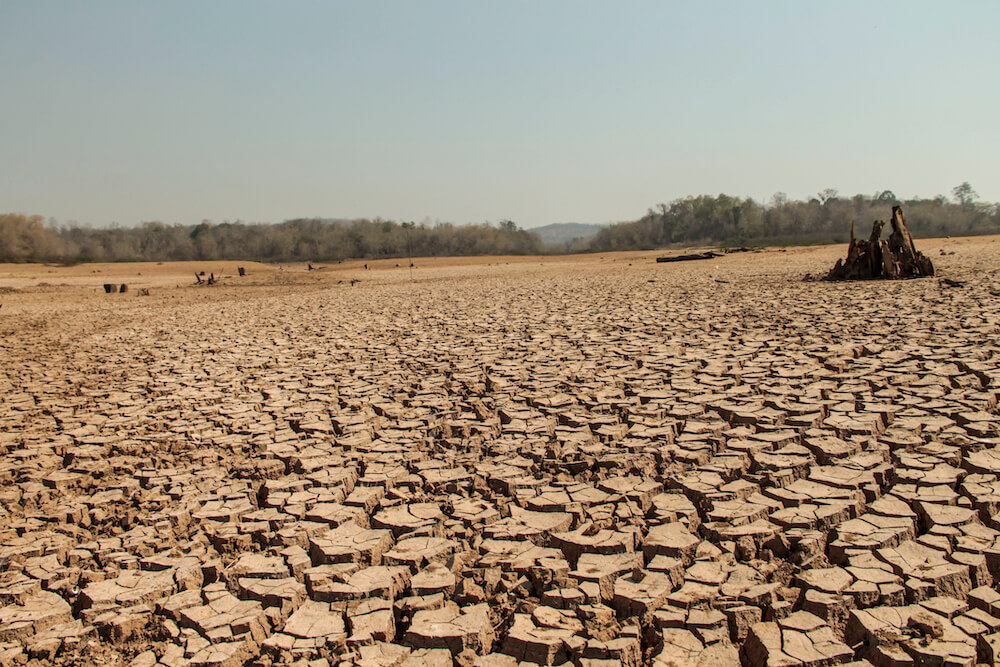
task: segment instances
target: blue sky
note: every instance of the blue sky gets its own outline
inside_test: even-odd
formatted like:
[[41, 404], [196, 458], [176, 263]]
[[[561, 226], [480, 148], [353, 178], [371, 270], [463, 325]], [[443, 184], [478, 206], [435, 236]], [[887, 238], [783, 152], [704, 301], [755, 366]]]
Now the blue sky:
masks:
[[432, 1], [326, 2], [34, 2], [0, 1], [0, 212], [23, 212], [90, 224], [222, 220], [273, 221], [306, 216], [469, 222], [513, 220], [523, 227], [570, 221], [601, 223], [639, 218], [651, 206], [692, 194], [730, 194], [766, 200], [779, 190], [801, 199], [831, 187], [846, 195], [890, 189], [902, 197], [949, 194], [953, 186], [968, 180], [984, 200], [999, 201], [1000, 2], [521, 2]]

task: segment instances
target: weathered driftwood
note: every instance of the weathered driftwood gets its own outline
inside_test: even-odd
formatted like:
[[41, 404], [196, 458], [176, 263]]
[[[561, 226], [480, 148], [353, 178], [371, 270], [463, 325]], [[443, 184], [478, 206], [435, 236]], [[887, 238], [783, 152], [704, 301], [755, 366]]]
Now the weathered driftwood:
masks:
[[218, 283], [222, 276], [216, 278], [213, 271], [206, 280], [202, 279], [206, 272], [203, 271], [195, 274], [196, 280], [196, 285], [206, 285], [210, 286]]
[[860, 241], [855, 238], [853, 221], [851, 228], [851, 238], [847, 258], [839, 260], [824, 279], [828, 281], [880, 279], [895, 279], [934, 276], [934, 269], [932, 263], [926, 256], [916, 250], [901, 207], [893, 206], [891, 223], [892, 232], [887, 240], [880, 239], [885, 223], [880, 220], [875, 220], [869, 239]]
[[710, 251], [702, 253], [696, 253], [666, 257], [657, 257], [655, 262], [661, 263], [687, 261], [709, 259], [721, 256], [719, 253]]

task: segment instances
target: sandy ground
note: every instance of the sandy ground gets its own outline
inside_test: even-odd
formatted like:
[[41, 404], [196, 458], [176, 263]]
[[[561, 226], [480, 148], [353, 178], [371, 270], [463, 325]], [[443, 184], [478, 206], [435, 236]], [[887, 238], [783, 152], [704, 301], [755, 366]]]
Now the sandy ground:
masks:
[[[550, 256], [526, 256], [413, 258], [414, 269], [410, 272], [407, 259], [369, 260], [353, 260], [336, 263], [315, 263], [316, 271], [309, 271], [306, 263], [267, 264], [229, 261], [87, 263], [70, 266], [39, 264], [0, 264], [0, 288], [6, 292], [38, 287], [51, 294], [53, 288], [82, 288], [102, 292], [104, 283], [128, 284], [130, 288], [187, 287], [193, 285], [197, 272], [223, 277], [228, 286], [299, 283], [311, 285], [352, 279], [383, 283], [469, 275], [487, 275], [514, 270], [532, 270], [545, 266], [557, 270], [567, 267], [633, 264], [640, 266], [651, 263], [658, 256], [691, 252], [699, 249], [687, 249], [680, 251], [652, 251]], [[837, 258], [847, 253], [842, 245], [774, 248], [748, 253], [736, 253], [710, 263], [717, 271], [741, 271], [766, 263], [775, 270], [804, 271], [823, 275]], [[966, 255], [991, 254], [990, 246], [998, 242], [995, 236], [919, 240], [917, 247], [941, 265], [939, 253], [963, 250]], [[240, 280], [237, 269], [241, 265], [249, 275]], [[681, 264], [687, 271], [697, 264]]]
[[[1000, 238], [918, 240], [939, 277], [906, 281], [829, 284], [802, 279], [825, 274], [846, 247], [770, 249], [695, 262], [656, 264], [657, 252], [541, 257], [417, 259], [323, 265], [268, 265], [228, 262], [0, 266], [0, 664], [30, 658], [66, 664], [206, 665], [347, 664], [451, 665], [584, 664], [660, 665], [881, 664], [893, 656], [952, 664], [990, 663], [1000, 651], [1000, 483]], [[223, 278], [212, 287], [193, 284], [200, 270]], [[108, 282], [130, 285], [127, 294], [104, 294]]]

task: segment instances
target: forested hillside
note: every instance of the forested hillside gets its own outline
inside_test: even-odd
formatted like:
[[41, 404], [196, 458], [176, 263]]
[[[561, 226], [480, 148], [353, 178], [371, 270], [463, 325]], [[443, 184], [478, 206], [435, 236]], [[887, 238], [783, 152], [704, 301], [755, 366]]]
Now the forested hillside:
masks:
[[657, 206], [637, 221], [614, 224], [600, 229], [589, 243], [546, 247], [538, 233], [521, 229], [512, 221], [463, 225], [440, 223], [431, 225], [376, 219], [351, 220], [297, 219], [274, 224], [219, 223], [204, 221], [196, 226], [147, 222], [134, 227], [92, 228], [57, 224], [38, 215], [0, 214], [0, 261], [150, 261], [236, 259], [264, 261], [327, 261], [422, 256], [534, 254], [564, 250], [600, 251], [650, 249], [673, 245], [748, 245], [847, 242], [852, 220], [857, 222], [859, 236], [867, 236], [873, 219], [888, 219], [893, 204], [902, 203], [912, 233], [918, 237], [1000, 233], [1000, 205], [975, 201], [977, 196], [967, 182], [953, 189], [953, 201], [943, 197], [899, 201], [891, 191], [843, 198], [830, 189], [807, 201], [791, 200], [779, 193], [767, 204], [727, 195], [689, 197]]

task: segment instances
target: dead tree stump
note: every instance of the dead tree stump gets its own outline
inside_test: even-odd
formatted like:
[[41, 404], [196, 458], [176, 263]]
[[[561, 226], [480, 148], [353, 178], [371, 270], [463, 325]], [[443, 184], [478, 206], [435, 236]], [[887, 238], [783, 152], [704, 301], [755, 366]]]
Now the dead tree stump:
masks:
[[887, 240], [880, 239], [885, 223], [880, 220], [875, 220], [869, 239], [859, 241], [855, 238], [853, 221], [851, 228], [851, 237], [847, 258], [839, 260], [824, 279], [828, 281], [913, 278], [935, 275], [931, 260], [916, 250], [901, 207], [897, 205], [892, 208], [892, 217], [891, 222], [892, 232]]
[[242, 277], [246, 276], [245, 268], [241, 266], [238, 266], [238, 275]]

